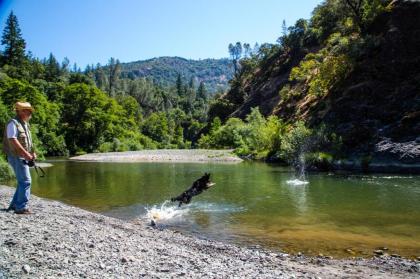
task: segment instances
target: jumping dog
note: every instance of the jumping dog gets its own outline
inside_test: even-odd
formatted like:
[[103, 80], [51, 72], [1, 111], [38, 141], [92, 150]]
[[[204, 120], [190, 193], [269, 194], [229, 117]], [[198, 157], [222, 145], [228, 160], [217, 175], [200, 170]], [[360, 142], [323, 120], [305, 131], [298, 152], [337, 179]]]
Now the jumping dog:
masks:
[[179, 208], [183, 203], [185, 204], [189, 204], [192, 198], [193, 197], [200, 194], [205, 190], [209, 189], [211, 187], [216, 184], [210, 181], [210, 173], [205, 173], [202, 177], [195, 181], [194, 182], [191, 187], [178, 196], [176, 197], [171, 198], [171, 201], [174, 202], [178, 201], [179, 203]]

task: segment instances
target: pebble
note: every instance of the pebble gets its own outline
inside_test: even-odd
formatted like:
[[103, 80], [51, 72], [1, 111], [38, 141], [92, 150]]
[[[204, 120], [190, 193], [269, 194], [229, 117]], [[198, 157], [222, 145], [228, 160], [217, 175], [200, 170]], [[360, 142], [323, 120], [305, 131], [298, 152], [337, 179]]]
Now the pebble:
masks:
[[25, 273], [27, 274], [30, 273], [31, 269], [29, 265], [24, 265], [23, 264], [22, 269], [24, 272]]

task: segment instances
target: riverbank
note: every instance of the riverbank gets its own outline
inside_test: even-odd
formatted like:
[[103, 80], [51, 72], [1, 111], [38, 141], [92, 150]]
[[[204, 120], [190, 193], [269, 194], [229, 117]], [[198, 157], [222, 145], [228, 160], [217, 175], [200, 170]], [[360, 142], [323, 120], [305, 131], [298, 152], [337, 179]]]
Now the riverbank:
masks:
[[[31, 209], [36, 213], [32, 215], [20, 215], [0, 210], [0, 278], [128, 278], [171, 278], [175, 277], [194, 278], [227, 278], [231, 277], [244, 278], [334, 278], [338, 277], [359, 278], [418, 278], [420, 274], [420, 261], [383, 256], [369, 259], [338, 260], [327, 257], [317, 257], [295, 256], [258, 249], [245, 248], [213, 241], [199, 239], [184, 235], [178, 232], [165, 229], [154, 228], [141, 221], [128, 222], [93, 213], [58, 202], [32, 196]], [[13, 194], [14, 189], [6, 186], [0, 186], [0, 207], [4, 208]]]
[[232, 153], [232, 150], [217, 150], [195, 149], [187, 149], [183, 150], [177, 149], [162, 149], [158, 150], [148, 150], [134, 151], [120, 152], [98, 153], [93, 153], [72, 157], [69, 160], [84, 161], [107, 162], [213, 162], [234, 163], [238, 163], [242, 161], [239, 157]]

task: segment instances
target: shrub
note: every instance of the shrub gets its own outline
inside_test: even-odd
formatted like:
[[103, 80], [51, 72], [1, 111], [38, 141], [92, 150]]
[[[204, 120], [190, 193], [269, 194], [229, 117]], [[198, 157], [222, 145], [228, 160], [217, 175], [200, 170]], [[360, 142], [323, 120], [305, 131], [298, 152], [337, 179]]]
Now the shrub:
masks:
[[198, 142], [200, 148], [230, 148], [235, 149], [235, 153], [241, 156], [251, 156], [255, 158], [265, 158], [269, 152], [278, 148], [280, 143], [278, 134], [283, 131], [285, 126], [276, 116], [271, 116], [267, 119], [259, 112], [258, 108], [253, 108], [250, 114], [247, 115], [245, 122], [237, 118], [230, 118], [222, 127], [219, 119], [215, 118], [211, 125], [211, 128], [209, 134], [202, 136]]
[[11, 180], [15, 177], [14, 173], [11, 167], [10, 166], [2, 156], [0, 156], [0, 180], [1, 182], [5, 182]]
[[311, 166], [318, 170], [327, 171], [332, 169], [333, 158], [334, 158], [332, 154], [324, 152], [314, 152], [306, 154], [305, 159], [306, 163]]

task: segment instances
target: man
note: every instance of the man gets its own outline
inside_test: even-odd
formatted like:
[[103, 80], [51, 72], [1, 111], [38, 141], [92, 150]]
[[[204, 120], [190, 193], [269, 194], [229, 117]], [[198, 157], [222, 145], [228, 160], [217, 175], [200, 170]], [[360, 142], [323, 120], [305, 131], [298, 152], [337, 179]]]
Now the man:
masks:
[[20, 214], [28, 214], [33, 213], [28, 209], [28, 204], [30, 196], [31, 178], [28, 162], [36, 160], [36, 155], [33, 149], [32, 139], [28, 123], [34, 110], [30, 103], [26, 102], [16, 102], [15, 107], [16, 117], [9, 121], [6, 127], [3, 138], [3, 149], [7, 156], [9, 164], [12, 166], [17, 179], [17, 187], [15, 193], [8, 209], [6, 210], [14, 210], [15, 213]]

